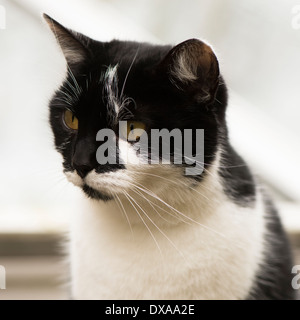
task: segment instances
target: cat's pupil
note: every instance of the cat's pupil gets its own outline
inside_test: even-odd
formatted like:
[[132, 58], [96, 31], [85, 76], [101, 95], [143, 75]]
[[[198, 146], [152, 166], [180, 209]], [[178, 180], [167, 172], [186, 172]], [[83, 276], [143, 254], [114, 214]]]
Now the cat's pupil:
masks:
[[130, 126], [130, 131], [133, 131], [134, 129], [134, 124], [131, 123]]
[[72, 118], [72, 122], [74, 122], [75, 117], [73, 113]]

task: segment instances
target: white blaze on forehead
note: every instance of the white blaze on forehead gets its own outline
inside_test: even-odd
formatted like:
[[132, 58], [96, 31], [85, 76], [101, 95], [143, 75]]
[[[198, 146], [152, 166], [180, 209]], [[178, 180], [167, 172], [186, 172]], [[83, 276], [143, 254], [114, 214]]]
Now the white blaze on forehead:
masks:
[[104, 83], [105, 89], [108, 105], [107, 104], [108, 112], [108, 113], [111, 118], [115, 118], [118, 114], [120, 110], [120, 104], [118, 96], [118, 78], [117, 74], [118, 64], [113, 67], [109, 66], [105, 74], [104, 79]]

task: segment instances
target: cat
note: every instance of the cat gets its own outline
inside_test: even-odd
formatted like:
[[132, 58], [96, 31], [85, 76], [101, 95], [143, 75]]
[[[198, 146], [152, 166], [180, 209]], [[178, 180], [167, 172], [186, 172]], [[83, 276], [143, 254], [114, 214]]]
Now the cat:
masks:
[[[245, 163], [230, 144], [226, 125], [227, 89], [219, 70], [219, 63], [211, 47], [200, 40], [191, 39], [174, 46], [122, 41], [100, 42], [68, 29], [44, 13], [45, 19], [54, 34], [67, 62], [66, 79], [50, 101], [50, 123], [53, 131], [56, 148], [63, 158], [63, 170], [68, 180], [80, 188], [86, 196], [72, 217], [70, 232], [71, 293], [73, 299], [295, 299], [295, 293], [291, 286], [292, 255], [288, 241], [273, 203]], [[158, 152], [159, 164], [140, 160], [144, 157], [138, 148], [142, 135], [130, 141], [127, 136], [138, 128], [150, 136], [153, 129], [204, 130], [203, 161], [194, 160], [194, 167], [200, 163], [202, 170], [201, 174], [187, 175], [186, 170], [192, 163], [175, 163], [176, 150], [174, 142], [170, 142], [170, 163], [162, 163], [163, 158]], [[106, 142], [98, 138], [98, 132], [106, 128], [115, 133], [116, 145], [102, 154], [103, 159], [115, 151], [117, 161], [100, 164], [97, 157], [100, 148]], [[193, 134], [191, 156], [196, 156], [197, 142]], [[125, 122], [125, 132], [122, 137], [119, 124]], [[148, 157], [153, 150], [150, 145]]]

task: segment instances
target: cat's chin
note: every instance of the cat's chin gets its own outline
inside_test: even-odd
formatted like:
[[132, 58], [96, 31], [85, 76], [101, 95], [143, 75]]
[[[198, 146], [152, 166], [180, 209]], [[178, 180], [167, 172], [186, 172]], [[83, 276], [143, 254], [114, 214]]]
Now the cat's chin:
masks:
[[85, 183], [82, 187], [83, 192], [90, 198], [92, 199], [99, 200], [106, 202], [114, 199], [113, 198], [113, 197], [104, 193], [104, 192], [96, 190], [86, 184]]

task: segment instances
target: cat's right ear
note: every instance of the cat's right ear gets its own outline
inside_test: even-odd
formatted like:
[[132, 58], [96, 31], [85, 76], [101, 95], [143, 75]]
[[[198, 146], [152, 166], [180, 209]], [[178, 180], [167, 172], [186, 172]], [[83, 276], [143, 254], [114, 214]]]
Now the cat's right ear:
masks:
[[89, 39], [81, 34], [68, 29], [67, 29], [59, 23], [44, 13], [43, 16], [48, 25], [55, 36], [56, 39], [61, 48], [67, 62], [67, 63], [71, 70], [75, 70], [77, 66], [88, 58], [89, 52], [87, 47]]
[[167, 75], [170, 82], [183, 92], [199, 102], [202, 102], [207, 104], [213, 102], [219, 83], [219, 66], [218, 61], [211, 47], [197, 39], [191, 39], [177, 45], [171, 49], [160, 65], [160, 72], [163, 71], [163, 74]]

